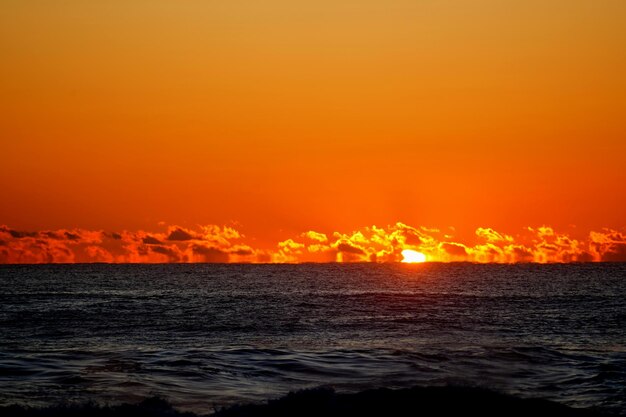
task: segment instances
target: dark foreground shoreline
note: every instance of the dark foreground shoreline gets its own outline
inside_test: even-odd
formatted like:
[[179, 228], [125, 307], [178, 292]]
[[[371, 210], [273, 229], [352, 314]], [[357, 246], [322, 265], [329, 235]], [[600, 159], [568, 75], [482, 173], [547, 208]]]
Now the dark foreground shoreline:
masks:
[[[524, 399], [480, 388], [462, 387], [414, 387], [407, 389], [376, 389], [363, 391], [356, 393], [337, 393], [329, 388], [319, 388], [292, 392], [283, 397], [260, 404], [237, 405], [217, 410], [208, 416], [217, 417], [289, 417], [293, 416], [312, 417], [341, 417], [352, 416], [356, 417], [431, 416], [514, 416], [588, 417], [613, 416], [618, 415], [599, 409], [577, 409], [543, 399]], [[77, 417], [81, 416], [100, 417], [197, 417], [194, 413], [178, 411], [164, 399], [153, 397], [136, 404], [126, 404], [111, 406], [102, 406], [93, 404], [77, 405], [64, 405], [46, 408], [31, 408], [14, 405], [0, 408], [0, 415], [10, 417]]]

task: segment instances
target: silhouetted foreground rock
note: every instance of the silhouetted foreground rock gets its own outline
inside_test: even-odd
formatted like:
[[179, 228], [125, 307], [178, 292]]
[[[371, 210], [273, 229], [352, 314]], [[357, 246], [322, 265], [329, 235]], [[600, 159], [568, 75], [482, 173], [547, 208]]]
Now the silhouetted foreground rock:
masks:
[[217, 412], [214, 417], [276, 417], [299, 416], [307, 417], [334, 416], [376, 417], [407, 416], [499, 416], [570, 416], [585, 417], [605, 415], [593, 410], [575, 409], [545, 400], [531, 399], [522, 399], [482, 389], [455, 387], [434, 387], [426, 388], [416, 387], [409, 389], [395, 390], [383, 389], [369, 390], [353, 394], [337, 394], [327, 389], [320, 389], [295, 392], [277, 400], [270, 400], [267, 404], [236, 406]]
[[[522, 399], [478, 388], [452, 387], [417, 387], [397, 390], [383, 389], [368, 390], [352, 394], [337, 394], [331, 389], [321, 388], [290, 393], [279, 399], [271, 400], [264, 404], [246, 405], [238, 405], [216, 411], [211, 417], [317, 417], [352, 416], [357, 417], [430, 416], [479, 416], [536, 417], [541, 416], [562, 417], [566, 416], [579, 417], [608, 416], [599, 410], [585, 409], [575, 409], [549, 401], [537, 399]], [[124, 417], [128, 416], [139, 417], [193, 417], [197, 415], [177, 411], [165, 400], [158, 398], [149, 398], [138, 404], [101, 407], [90, 404], [79, 406], [63, 406], [39, 409], [15, 406], [0, 408], [0, 415], [22, 417]]]

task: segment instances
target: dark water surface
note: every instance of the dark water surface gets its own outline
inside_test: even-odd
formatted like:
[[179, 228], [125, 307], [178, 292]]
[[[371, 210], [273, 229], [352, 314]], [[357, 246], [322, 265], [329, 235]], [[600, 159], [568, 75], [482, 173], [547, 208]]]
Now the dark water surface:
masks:
[[487, 387], [520, 396], [548, 398], [575, 407], [597, 406], [624, 413], [626, 409], [626, 264], [522, 265], [422, 264], [371, 265], [204, 265], [82, 265], [0, 266], [0, 406], [14, 403], [41, 406], [73, 401], [107, 403], [134, 402], [153, 394], [164, 396], [180, 409], [206, 413], [215, 405], [264, 400], [299, 388], [330, 385], [343, 392], [375, 387], [458, 384]]

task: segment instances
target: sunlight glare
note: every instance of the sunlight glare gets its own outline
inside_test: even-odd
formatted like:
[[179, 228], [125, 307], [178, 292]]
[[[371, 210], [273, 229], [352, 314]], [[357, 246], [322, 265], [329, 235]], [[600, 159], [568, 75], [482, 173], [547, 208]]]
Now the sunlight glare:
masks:
[[419, 252], [412, 250], [406, 249], [401, 252], [403, 258], [401, 262], [406, 263], [422, 263], [426, 261], [426, 255], [420, 252]]

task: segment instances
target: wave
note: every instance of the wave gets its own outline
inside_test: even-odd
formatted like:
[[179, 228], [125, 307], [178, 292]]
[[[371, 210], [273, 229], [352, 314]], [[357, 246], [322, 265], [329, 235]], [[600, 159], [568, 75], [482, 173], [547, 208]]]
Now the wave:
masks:
[[[337, 393], [332, 388], [322, 387], [291, 392], [283, 397], [258, 404], [235, 405], [215, 410], [205, 416], [218, 417], [280, 417], [285, 416], [320, 417], [351, 417], [407, 416], [411, 415], [430, 416], [452, 415], [459, 416], [476, 415], [486, 417], [497, 416], [526, 417], [530, 415], [549, 415], [553, 417], [604, 417], [618, 415], [598, 408], [575, 408], [543, 399], [516, 397], [482, 388], [453, 386], [445, 387], [415, 387], [395, 390], [383, 388], [367, 390], [355, 393]], [[11, 417], [77, 417], [81, 416], [112, 417], [138, 416], [143, 417], [196, 417], [200, 414], [179, 411], [165, 399], [158, 397], [150, 397], [136, 404], [100, 405], [94, 403], [57, 405], [53, 407], [37, 408], [16, 405], [0, 407], [0, 415]]]

